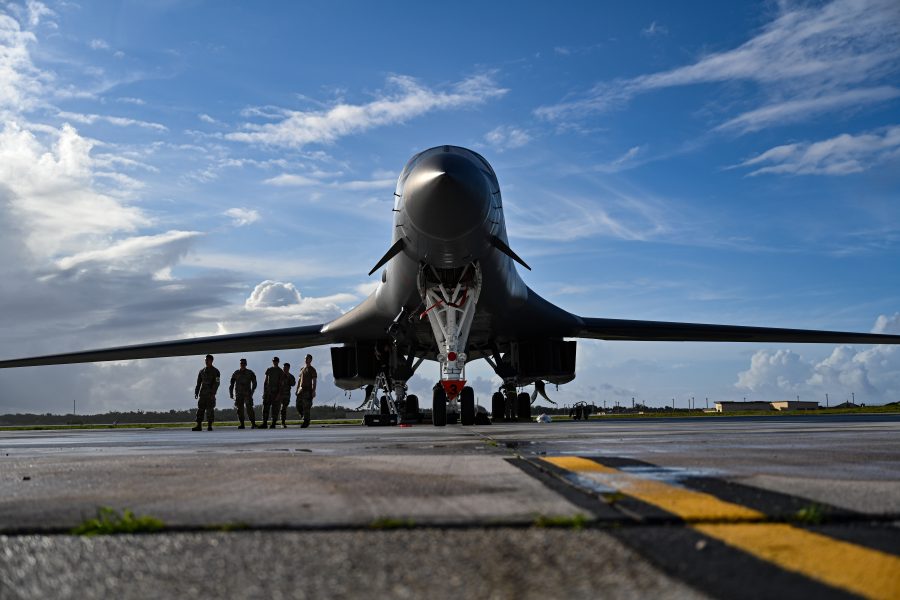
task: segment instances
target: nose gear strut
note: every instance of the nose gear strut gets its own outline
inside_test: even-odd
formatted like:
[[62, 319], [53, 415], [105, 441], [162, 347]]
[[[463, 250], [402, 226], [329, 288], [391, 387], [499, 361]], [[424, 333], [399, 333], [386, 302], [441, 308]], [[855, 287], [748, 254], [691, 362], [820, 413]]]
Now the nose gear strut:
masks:
[[482, 287], [481, 269], [477, 263], [469, 263], [456, 276], [457, 270], [437, 270], [432, 266], [423, 264], [420, 269], [417, 283], [425, 308], [419, 315], [420, 319], [427, 317], [432, 328], [437, 347], [437, 359], [440, 365], [440, 381], [451, 404], [455, 403], [465, 384], [466, 347], [477, 303]]

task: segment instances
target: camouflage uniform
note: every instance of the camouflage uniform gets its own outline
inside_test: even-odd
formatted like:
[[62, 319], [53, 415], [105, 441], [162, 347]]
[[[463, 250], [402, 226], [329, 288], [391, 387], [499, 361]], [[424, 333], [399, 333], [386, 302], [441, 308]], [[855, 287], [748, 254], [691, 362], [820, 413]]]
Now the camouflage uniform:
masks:
[[283, 427], [286, 427], [286, 417], [287, 409], [290, 403], [290, 398], [291, 392], [296, 382], [294, 375], [289, 373], [284, 373], [284, 379], [283, 384], [280, 390], [279, 398], [281, 406], [281, 419]]
[[216, 403], [215, 395], [220, 383], [220, 373], [218, 369], [212, 366], [208, 366], [199, 371], [195, 388], [195, 396], [198, 400], [198, 408], [196, 416], [196, 420], [199, 427], [202, 422], [205, 411], [209, 428], [211, 428], [214, 420], [214, 410]]
[[255, 412], [253, 402], [252, 395], [257, 387], [257, 380], [255, 374], [251, 369], [237, 369], [231, 377], [229, 391], [231, 397], [235, 399], [235, 404], [240, 422], [241, 426], [244, 426], [245, 420], [245, 408], [254, 429], [256, 425]]
[[270, 410], [272, 414], [273, 428], [277, 419], [278, 408], [280, 405], [280, 393], [284, 377], [283, 369], [273, 366], [267, 369], [264, 385], [263, 402], [263, 427], [267, 426]]
[[297, 395], [297, 409], [303, 422], [302, 427], [308, 427], [311, 416], [311, 410], [313, 399], [313, 380], [317, 380], [317, 374], [315, 368], [310, 365], [302, 368], [299, 374], [300, 378], [300, 389]]

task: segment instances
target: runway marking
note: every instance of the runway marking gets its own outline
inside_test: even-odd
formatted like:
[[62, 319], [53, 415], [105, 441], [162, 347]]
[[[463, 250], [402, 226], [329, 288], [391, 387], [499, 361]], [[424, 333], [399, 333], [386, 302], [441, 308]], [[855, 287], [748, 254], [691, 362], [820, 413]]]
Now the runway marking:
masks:
[[701, 533], [777, 566], [871, 599], [897, 599], [900, 595], [900, 557], [829, 537], [788, 524], [766, 522], [767, 516], [762, 512], [720, 499], [709, 494], [634, 475], [585, 458], [568, 457], [545, 457], [540, 460], [571, 473], [599, 478], [602, 482], [626, 495], [662, 509], [686, 521], [689, 527]]

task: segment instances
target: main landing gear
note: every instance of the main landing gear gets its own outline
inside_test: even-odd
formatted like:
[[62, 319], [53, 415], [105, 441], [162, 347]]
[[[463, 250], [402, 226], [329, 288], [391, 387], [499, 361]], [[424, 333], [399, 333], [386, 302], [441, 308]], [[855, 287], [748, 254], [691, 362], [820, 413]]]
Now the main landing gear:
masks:
[[419, 398], [413, 394], [407, 394], [407, 387], [405, 383], [393, 380], [393, 389], [389, 386], [387, 377], [382, 373], [377, 377], [374, 385], [366, 386], [366, 397], [359, 409], [364, 409], [366, 413], [362, 422], [367, 426], [389, 426], [401, 423], [421, 423], [422, 417], [419, 408]]
[[518, 393], [514, 384], [509, 384], [502, 387], [500, 391], [494, 393], [492, 397], [492, 421], [496, 423], [503, 422], [531, 422], [531, 408], [532, 400], [531, 395], [525, 392]]

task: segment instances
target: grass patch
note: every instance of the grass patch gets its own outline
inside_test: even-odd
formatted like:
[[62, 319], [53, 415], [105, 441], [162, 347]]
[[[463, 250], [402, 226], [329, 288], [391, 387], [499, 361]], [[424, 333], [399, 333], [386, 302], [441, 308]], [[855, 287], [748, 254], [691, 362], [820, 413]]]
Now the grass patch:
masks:
[[207, 528], [208, 531], [219, 532], [227, 532], [244, 531], [250, 529], [250, 525], [242, 522], [237, 522], [235, 523], [225, 523], [213, 525]]
[[574, 516], [552, 516], [540, 515], [534, 519], [534, 526], [542, 528], [565, 528], [577, 530], [583, 529], [588, 522], [588, 518], [583, 515], [579, 514]]
[[822, 506], [817, 504], [813, 503], [797, 511], [793, 516], [794, 521], [805, 524], [816, 525], [822, 523], [825, 518], [825, 512]]
[[627, 497], [624, 493], [618, 491], [614, 492], [605, 493], [601, 494], [602, 499], [609, 505], [613, 505], [621, 501], [626, 499]]
[[380, 518], [373, 521], [369, 525], [369, 529], [381, 530], [404, 529], [411, 529], [416, 525], [412, 519], [384, 518]]
[[126, 510], [121, 514], [113, 508], [107, 507], [100, 507], [97, 511], [97, 517], [87, 520], [70, 531], [74, 535], [94, 536], [99, 535], [109, 535], [127, 533], [141, 533], [156, 532], [164, 528], [164, 523], [158, 518], [147, 516], [137, 516], [131, 510]]
[[[0, 426], [0, 431], [30, 431], [53, 430], [74, 430], [83, 429], [87, 430], [106, 429], [125, 429], [188, 428], [195, 426], [196, 422], [148, 423], [91, 424], [40, 425], [26, 425]], [[327, 419], [325, 420], [312, 420], [311, 425], [359, 425], [363, 422], [359, 419]], [[235, 427], [240, 423], [237, 421], [215, 421], [214, 427]], [[301, 421], [288, 421], [288, 425], [300, 426]]]

